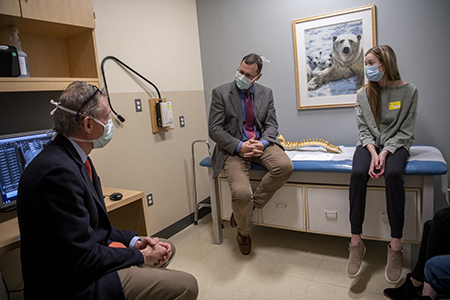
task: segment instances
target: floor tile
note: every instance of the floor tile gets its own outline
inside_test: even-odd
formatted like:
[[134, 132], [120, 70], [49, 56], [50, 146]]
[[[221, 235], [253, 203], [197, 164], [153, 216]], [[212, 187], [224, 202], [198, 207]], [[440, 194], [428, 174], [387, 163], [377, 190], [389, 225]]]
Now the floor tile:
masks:
[[205, 294], [204, 297], [198, 299], [213, 300], [229, 300], [233, 299], [246, 300], [251, 300], [253, 296], [245, 291], [237, 290], [235, 290], [217, 285], [213, 285]]
[[211, 283], [215, 283], [225, 275], [231, 268], [234, 265], [231, 263], [220, 262], [216, 260], [205, 258], [203, 258], [197, 262], [188, 269], [186, 270], [197, 278], [197, 280], [206, 282]]
[[215, 245], [212, 239], [204, 240], [198, 235], [198, 236], [185, 244], [185, 245], [179, 248], [177, 246], [177, 252], [181, 252], [194, 255], [197, 256], [204, 257], [214, 249], [220, 247], [220, 245]]
[[221, 278], [221, 280], [215, 284], [232, 290], [245, 291], [245, 293], [252, 294], [252, 295], [256, 294], [261, 287], [263, 282], [266, 278], [269, 273], [267, 270], [251, 268], [241, 264], [237, 263]]
[[230, 227], [228, 221], [224, 221], [223, 236], [223, 243], [219, 245], [213, 243], [211, 215], [209, 215], [199, 220], [198, 225], [191, 225], [169, 239], [177, 246], [177, 254], [169, 268], [181, 270], [191, 273], [197, 278], [199, 285], [199, 300], [285, 300], [294, 299], [298, 300], [323, 299], [385, 299], [382, 293], [384, 289], [401, 285], [414, 259], [410, 255], [416, 255], [409, 243], [404, 245], [403, 280], [395, 285], [389, 284], [384, 277], [388, 242], [369, 240], [363, 240], [367, 248], [363, 269], [357, 278], [349, 278], [345, 272], [348, 256], [348, 247], [349, 237], [330, 236], [255, 225], [252, 229], [253, 248], [249, 255], [242, 255], [238, 249], [236, 238], [236, 229]]
[[173, 259], [168, 268], [177, 270], [186, 271], [196, 263], [202, 259], [202, 257], [186, 253], [180, 252], [176, 252], [176, 254]]
[[313, 281], [329, 284], [331, 283], [334, 285], [346, 288], [348, 289], [354, 287], [354, 280], [346, 275], [346, 263], [338, 263], [333, 261], [323, 260], [322, 261], [313, 279]]
[[351, 290], [342, 287], [324, 283], [316, 282], [311, 282], [306, 291], [302, 299], [309, 300], [309, 299], [320, 300], [325, 300], [348, 299], [359, 299], [376, 300], [385, 299], [385, 297], [379, 294], [365, 293], [363, 294], [359, 293], [355, 293]]
[[303, 296], [310, 282], [311, 281], [284, 274], [280, 274], [272, 272], [265, 278], [258, 290], [257, 295], [271, 299], [295, 300], [302, 299]]
[[286, 253], [272, 270], [272, 272], [281, 274], [285, 274], [293, 276], [300, 278], [311, 280], [313, 279], [322, 261], [322, 258], [304, 256], [306, 255], [297, 253], [293, 251]]

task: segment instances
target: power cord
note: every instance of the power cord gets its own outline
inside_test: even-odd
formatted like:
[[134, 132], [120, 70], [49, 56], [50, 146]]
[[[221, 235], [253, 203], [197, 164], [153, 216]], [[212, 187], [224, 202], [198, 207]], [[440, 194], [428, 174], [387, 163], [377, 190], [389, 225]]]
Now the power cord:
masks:
[[107, 96], [108, 102], [112, 112], [116, 115], [119, 120], [123, 123], [125, 120], [122, 116], [116, 113], [111, 104], [111, 103], [107, 86], [106, 78], [104, 70], [104, 65], [106, 60], [111, 59], [115, 60], [117, 63], [126, 68], [154, 87], [157, 92], [159, 98], [159, 102], [162, 102], [161, 95], [156, 85], [151, 82], [143, 76], [121, 61], [117, 58], [113, 56], [107, 56], [102, 60], [101, 65], [101, 71], [103, 78], [105, 88]]

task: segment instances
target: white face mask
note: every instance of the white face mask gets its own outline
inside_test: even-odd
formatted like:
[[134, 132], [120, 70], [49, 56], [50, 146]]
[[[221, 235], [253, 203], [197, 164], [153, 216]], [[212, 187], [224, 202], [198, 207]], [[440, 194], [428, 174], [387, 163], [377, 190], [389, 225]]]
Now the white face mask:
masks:
[[250, 86], [258, 77], [257, 75], [253, 80], [248, 79], [245, 75], [240, 74], [238, 70], [235, 77], [235, 81], [238, 88], [242, 90], [247, 90]]
[[104, 131], [102, 135], [102, 136], [95, 140], [85, 140], [79, 139], [72, 137], [73, 140], [84, 142], [93, 142], [93, 148], [96, 149], [102, 148], [108, 144], [111, 141], [114, 127], [111, 119], [109, 119], [107, 124], [106, 125], [102, 123], [102, 122], [95, 118], [91, 117], [93, 120], [104, 127]]
[[[102, 148], [108, 144], [111, 141], [113, 133], [114, 127], [111, 119], [109, 119], [107, 124], [106, 125], [96, 118], [90, 117], [91, 118], [96, 122], [101, 125], [103, 126], [104, 130], [102, 136], [97, 139], [93, 140], [87, 140], [71, 137], [73, 140], [83, 142], [93, 142], [93, 148], [95, 149]], [[72, 114], [77, 115], [77, 112], [73, 110], [67, 108], [60, 105], [60, 102], [55, 102], [53, 99], [49, 102], [57, 107], [49, 113], [53, 115], [56, 110], [59, 109]]]

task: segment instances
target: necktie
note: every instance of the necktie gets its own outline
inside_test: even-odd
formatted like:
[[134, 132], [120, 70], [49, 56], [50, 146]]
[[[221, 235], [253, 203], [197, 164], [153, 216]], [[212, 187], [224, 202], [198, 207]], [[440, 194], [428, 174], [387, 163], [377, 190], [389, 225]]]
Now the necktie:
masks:
[[87, 158], [85, 162], [85, 166], [87, 170], [91, 180], [92, 182], [92, 170], [91, 165], [88, 158]]
[[254, 108], [250, 94], [250, 93], [247, 89], [245, 92], [245, 106], [246, 110], [245, 117], [245, 130], [247, 134], [248, 139], [251, 139], [254, 135], [256, 139], [256, 134], [254, 130], [254, 121], [255, 117], [254, 112]]

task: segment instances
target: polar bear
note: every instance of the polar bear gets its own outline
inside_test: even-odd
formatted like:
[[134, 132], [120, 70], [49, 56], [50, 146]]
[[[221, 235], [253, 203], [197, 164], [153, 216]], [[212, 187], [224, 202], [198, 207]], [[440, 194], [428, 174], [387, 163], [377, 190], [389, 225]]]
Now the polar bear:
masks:
[[322, 51], [317, 51], [307, 55], [306, 63], [307, 77], [308, 82], [313, 76], [313, 71], [319, 66], [320, 62], [322, 59]]
[[312, 53], [307, 56], [307, 63], [311, 68], [311, 70], [313, 70], [317, 67], [319, 63], [322, 58], [322, 51], [317, 51]]
[[332, 66], [333, 60], [332, 54], [330, 52], [329, 54], [324, 56], [320, 61], [318, 67], [321, 70], [323, 70]]
[[355, 35], [353, 34], [343, 34], [341, 35], [332, 37], [332, 53], [331, 53], [333, 60], [332, 66], [322, 71], [322, 73], [318, 74], [311, 79], [308, 83], [308, 90], [315, 90], [324, 84], [329, 82], [352, 77], [357, 76], [358, 80], [357, 85], [357, 89], [361, 88], [364, 84], [364, 62], [363, 64], [364, 55], [362, 47], [362, 34]]

